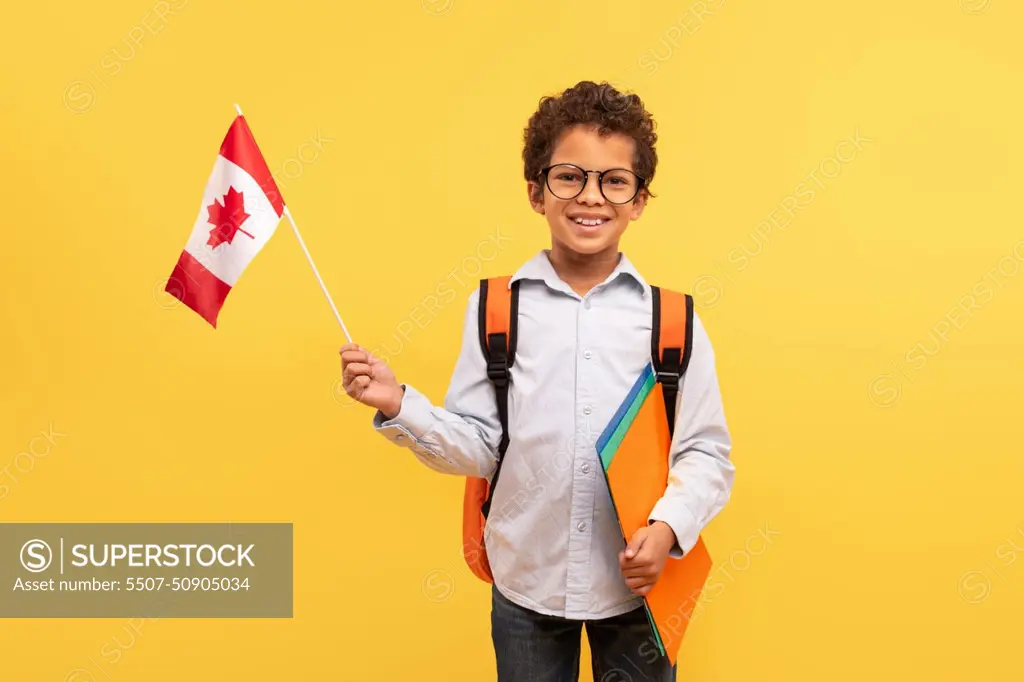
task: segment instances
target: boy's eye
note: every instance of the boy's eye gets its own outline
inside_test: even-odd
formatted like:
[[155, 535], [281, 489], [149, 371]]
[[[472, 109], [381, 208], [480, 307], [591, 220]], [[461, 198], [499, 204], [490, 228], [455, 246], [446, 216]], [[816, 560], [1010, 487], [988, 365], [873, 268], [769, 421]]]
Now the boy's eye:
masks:
[[622, 171], [616, 171], [605, 176], [604, 183], [610, 186], [623, 187], [632, 186], [634, 182], [632, 175]]
[[583, 182], [583, 175], [578, 171], [567, 169], [555, 169], [554, 178], [560, 182]]
[[579, 169], [569, 164], [560, 164], [552, 167], [549, 172], [549, 179], [560, 184], [578, 184], [584, 181], [583, 175]]

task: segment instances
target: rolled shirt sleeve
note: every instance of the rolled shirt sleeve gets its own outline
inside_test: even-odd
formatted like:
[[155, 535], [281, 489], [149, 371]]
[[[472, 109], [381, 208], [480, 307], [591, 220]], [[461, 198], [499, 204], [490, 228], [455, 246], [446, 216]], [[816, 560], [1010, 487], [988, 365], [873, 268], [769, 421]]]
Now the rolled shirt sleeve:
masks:
[[662, 521], [671, 527], [678, 541], [669, 554], [679, 559], [695, 545], [701, 532], [726, 504], [731, 494], [735, 469], [730, 460], [731, 441], [726, 422], [715, 366], [715, 356], [707, 333], [695, 312], [691, 358], [677, 397], [676, 422], [670, 449], [670, 472], [665, 494], [656, 504], [649, 516], [649, 522]]

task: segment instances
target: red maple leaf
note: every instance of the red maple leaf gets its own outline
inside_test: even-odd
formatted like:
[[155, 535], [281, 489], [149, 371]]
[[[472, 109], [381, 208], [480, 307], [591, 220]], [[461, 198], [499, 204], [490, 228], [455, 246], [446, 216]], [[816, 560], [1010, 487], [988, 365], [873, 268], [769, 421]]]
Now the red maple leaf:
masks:
[[236, 191], [234, 187], [230, 187], [220, 203], [215, 199], [214, 203], [208, 206], [208, 223], [215, 225], [210, 231], [210, 235], [207, 244], [214, 248], [225, 242], [231, 244], [238, 231], [254, 239], [253, 235], [241, 229], [241, 225], [251, 216], [244, 209], [243, 193]]

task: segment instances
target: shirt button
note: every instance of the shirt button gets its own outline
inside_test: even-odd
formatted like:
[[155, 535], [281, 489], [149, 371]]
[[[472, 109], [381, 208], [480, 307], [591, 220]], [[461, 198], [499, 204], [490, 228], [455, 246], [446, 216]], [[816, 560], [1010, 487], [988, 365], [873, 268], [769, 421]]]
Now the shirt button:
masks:
[[583, 353], [585, 359], [591, 359], [592, 355], [592, 351], [588, 350]]
[[588, 299], [584, 301], [584, 306], [586, 309], [590, 309], [591, 307], [591, 301]]
[[586, 523], [581, 521], [577, 526], [577, 529], [581, 532], [585, 531], [587, 527]]
[[584, 411], [584, 414], [589, 415], [592, 413], [592, 410], [591, 406], [586, 406], [583, 411]]
[[588, 474], [590, 470], [590, 465], [585, 463], [581, 466], [581, 470], [583, 474]]

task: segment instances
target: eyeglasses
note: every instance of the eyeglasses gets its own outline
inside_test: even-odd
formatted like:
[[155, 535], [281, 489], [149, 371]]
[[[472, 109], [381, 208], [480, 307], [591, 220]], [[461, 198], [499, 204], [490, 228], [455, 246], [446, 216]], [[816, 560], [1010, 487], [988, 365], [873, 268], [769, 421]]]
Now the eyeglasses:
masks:
[[562, 200], [574, 199], [583, 192], [591, 173], [597, 173], [600, 192], [607, 201], [613, 204], [626, 204], [633, 200], [645, 184], [645, 179], [626, 169], [617, 168], [600, 171], [583, 169], [573, 164], [558, 164], [541, 169], [541, 174], [553, 195]]

